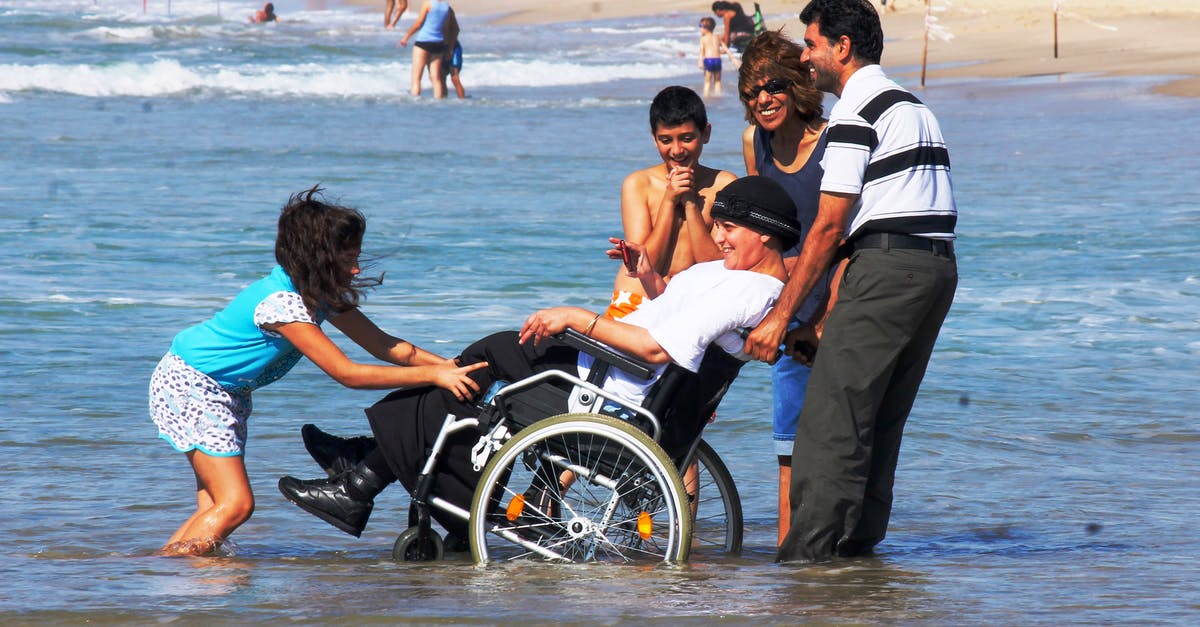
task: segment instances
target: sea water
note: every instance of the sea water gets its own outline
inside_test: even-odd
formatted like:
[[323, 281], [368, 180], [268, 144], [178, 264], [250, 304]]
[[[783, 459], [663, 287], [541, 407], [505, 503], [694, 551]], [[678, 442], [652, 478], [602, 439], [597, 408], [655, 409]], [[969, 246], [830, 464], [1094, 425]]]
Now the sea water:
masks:
[[[366, 251], [386, 280], [363, 307], [383, 328], [449, 356], [481, 335], [517, 326], [532, 309], [555, 304], [603, 307], [616, 269], [603, 253], [608, 235], [620, 234], [619, 189], [623, 175], [656, 162], [646, 109], [656, 90], [671, 83], [700, 87], [694, 14], [542, 26], [495, 26], [484, 15], [462, 15], [467, 101], [409, 96], [409, 52], [379, 26], [380, 11], [280, 0], [278, 24], [251, 26], [252, 2], [154, 2], [6, 0], [0, 3], [0, 281], [0, 620], [65, 624], [202, 620], [208, 622], [670, 622], [719, 618], [735, 623], [1189, 623], [1200, 613], [1197, 578], [1200, 452], [1196, 374], [1200, 367], [1200, 205], [1195, 178], [1200, 162], [1190, 131], [1200, 103], [1150, 94], [1156, 78], [1043, 77], [1011, 81], [933, 80], [917, 94], [937, 112], [951, 149], [958, 205], [961, 284], [906, 431], [890, 531], [875, 557], [818, 566], [774, 565], [776, 469], [770, 438], [769, 371], [762, 363], [745, 367], [706, 435], [734, 472], [747, 514], [746, 549], [739, 558], [699, 553], [686, 566], [473, 565], [464, 557], [428, 564], [393, 563], [389, 546], [406, 524], [408, 497], [400, 487], [384, 492], [363, 538], [350, 538], [285, 501], [274, 488], [279, 475], [319, 476], [298, 435], [305, 421], [345, 435], [367, 431], [362, 411], [381, 394], [343, 389], [306, 362], [256, 396], [246, 460], [258, 507], [219, 559], [164, 559], [154, 553], [195, 505], [191, 473], [183, 457], [159, 439], [145, 409], [148, 375], [178, 329], [202, 320], [271, 267], [276, 213], [289, 195], [315, 185], [368, 214]], [[729, 69], [725, 97], [708, 101], [713, 131], [704, 162], [742, 174], [740, 135], [745, 123]], [[914, 89], [911, 68], [888, 68]], [[353, 357], [368, 357], [333, 332]]]

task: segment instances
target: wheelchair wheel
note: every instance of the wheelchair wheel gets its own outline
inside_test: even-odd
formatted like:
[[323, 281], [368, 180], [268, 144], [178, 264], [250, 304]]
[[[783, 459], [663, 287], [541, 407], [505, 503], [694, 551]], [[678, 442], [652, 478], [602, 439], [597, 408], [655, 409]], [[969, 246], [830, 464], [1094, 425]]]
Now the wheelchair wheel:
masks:
[[635, 427], [615, 419], [589, 414], [570, 414], [548, 418], [531, 425], [510, 439], [486, 464], [472, 500], [469, 525], [472, 556], [477, 562], [510, 560], [531, 557], [574, 562], [596, 561], [623, 562], [646, 560], [686, 561], [690, 547], [690, 524], [684, 488], [672, 461], [656, 442]]
[[715, 550], [730, 553], [741, 552], [743, 537], [743, 519], [740, 497], [730, 471], [711, 446], [704, 440], [699, 441], [695, 454], [699, 470], [697, 477], [691, 477], [685, 468], [684, 482], [690, 503], [693, 507], [693, 547], [698, 550]]
[[420, 529], [414, 526], [409, 528], [400, 534], [394, 544], [392, 555], [395, 561], [434, 561], [441, 560], [444, 556], [444, 547], [442, 539], [436, 532], [427, 533], [424, 539], [421, 538]]

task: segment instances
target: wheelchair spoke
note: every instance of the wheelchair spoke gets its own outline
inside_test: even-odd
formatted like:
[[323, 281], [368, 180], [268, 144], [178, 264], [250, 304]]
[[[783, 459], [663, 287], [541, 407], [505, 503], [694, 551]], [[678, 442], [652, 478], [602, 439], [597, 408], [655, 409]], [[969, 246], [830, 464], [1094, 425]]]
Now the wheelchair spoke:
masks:
[[[484, 471], [472, 505], [472, 552], [476, 559], [508, 559], [549, 554], [572, 561], [629, 561], [646, 559], [678, 560], [687, 555], [684, 539], [689, 531], [682, 486], [671, 462], [652, 440], [632, 427], [608, 418], [585, 415], [554, 417], [527, 427], [496, 453]], [[511, 538], [517, 538], [517, 547], [512, 547]]]

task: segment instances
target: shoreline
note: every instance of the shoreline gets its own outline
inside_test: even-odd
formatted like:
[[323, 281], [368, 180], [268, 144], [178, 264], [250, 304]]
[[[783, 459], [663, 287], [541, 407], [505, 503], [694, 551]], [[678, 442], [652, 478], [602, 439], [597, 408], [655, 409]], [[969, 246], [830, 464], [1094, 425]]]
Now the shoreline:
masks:
[[[1200, 0], [1147, 0], [1134, 5], [1116, 0], [1058, 0], [1058, 58], [1054, 57], [1054, 16], [1052, 0], [954, 0], [951, 7], [933, 12], [937, 24], [952, 36], [948, 41], [931, 36], [928, 47], [926, 85], [936, 84], [939, 78], [1015, 78], [1075, 74], [1164, 77], [1152, 90], [1158, 94], [1200, 98], [1200, 18]], [[485, 17], [490, 24], [537, 24], [662, 15], [665, 20], [687, 20], [709, 15], [711, 2], [692, 0], [667, 0], [650, 4], [636, 0], [560, 0], [552, 5], [532, 0], [509, 0], [501, 12], [491, 0], [451, 0], [460, 16]], [[888, 10], [879, 7], [885, 35], [884, 68], [916, 67], [919, 76], [924, 44], [925, 0], [890, 0]], [[799, 0], [760, 2], [769, 28], [783, 28], [786, 35], [799, 40], [804, 29], [796, 16], [806, 2]], [[383, 15], [384, 0], [335, 0]], [[401, 33], [412, 21], [421, 3], [412, 0], [398, 28]], [[752, 0], [742, 4], [752, 8]], [[946, 0], [933, 0], [936, 6]]]

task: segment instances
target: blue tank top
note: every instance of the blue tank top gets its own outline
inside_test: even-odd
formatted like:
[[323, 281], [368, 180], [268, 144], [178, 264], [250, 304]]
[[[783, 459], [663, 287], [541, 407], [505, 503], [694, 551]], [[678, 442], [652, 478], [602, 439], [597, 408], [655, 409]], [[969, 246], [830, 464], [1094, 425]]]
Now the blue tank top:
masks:
[[422, 25], [415, 36], [414, 41], [419, 42], [444, 42], [443, 25], [450, 8], [449, 0], [435, 0], [431, 3], [431, 7], [428, 12]]
[[[759, 174], [780, 183], [796, 205], [798, 220], [801, 224], [801, 241], [794, 247], [785, 253], [785, 257], [798, 255], [817, 215], [823, 171], [821, 164], [826, 145], [827, 137], [824, 129], [805, 164], [795, 173], [784, 173], [775, 163], [770, 143], [773, 134], [761, 128], [756, 128], [754, 139], [755, 161]], [[819, 281], [808, 298], [797, 311], [796, 320], [807, 321], [828, 292], [828, 280]]]
[[[225, 389], [235, 392], [248, 392], [283, 377], [303, 356], [291, 343], [280, 335], [270, 334], [256, 325], [254, 321], [255, 310], [262, 301], [272, 294], [283, 291], [297, 292], [290, 278], [281, 266], [276, 266], [270, 274], [246, 287], [222, 310], [206, 321], [181, 331], [173, 340], [170, 351], [180, 357], [189, 365], [212, 378]], [[319, 325], [325, 316], [318, 312], [316, 318]]]

